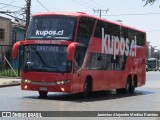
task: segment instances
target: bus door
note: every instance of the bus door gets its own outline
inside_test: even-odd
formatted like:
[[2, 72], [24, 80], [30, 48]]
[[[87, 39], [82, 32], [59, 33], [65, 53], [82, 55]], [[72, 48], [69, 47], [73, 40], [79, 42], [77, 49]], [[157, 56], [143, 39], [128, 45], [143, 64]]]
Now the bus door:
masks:
[[83, 73], [81, 71], [85, 55], [86, 51], [86, 47], [82, 47], [78, 46], [79, 47], [76, 47], [74, 58], [73, 65], [73, 78], [72, 91], [75, 92], [79, 92], [80, 88], [80, 85], [82, 81], [81, 80], [81, 75], [82, 77], [81, 73]]
[[[81, 75], [81, 71], [75, 71], [73, 75], [72, 88], [72, 92], [79, 92], [80, 90], [80, 85]], [[76, 64], [74, 63], [73, 65], [75, 70]]]

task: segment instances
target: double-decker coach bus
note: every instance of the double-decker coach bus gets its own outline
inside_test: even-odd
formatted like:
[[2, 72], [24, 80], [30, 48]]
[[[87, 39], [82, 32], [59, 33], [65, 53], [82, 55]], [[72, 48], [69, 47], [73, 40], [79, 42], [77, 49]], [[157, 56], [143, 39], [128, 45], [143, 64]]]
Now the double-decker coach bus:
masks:
[[84, 96], [88, 96], [89, 93], [93, 91], [108, 90], [115, 89], [119, 92], [124, 91], [129, 93], [133, 93], [136, 87], [144, 85], [146, 80], [146, 70], [145, 72], [146, 64], [146, 33], [143, 31], [137, 29], [113, 22], [108, 20], [96, 17], [80, 12], [75, 13], [61, 12], [51, 12], [47, 13], [42, 13], [33, 15], [28, 29], [26, 38], [24, 41], [20, 41], [14, 44], [12, 53], [12, 57], [16, 59], [18, 52], [20, 45], [23, 49], [24, 59], [24, 65], [21, 74], [22, 79], [21, 84], [21, 90], [29, 90], [38, 91], [40, 96], [43, 97], [47, 96], [47, 92], [53, 92], [84, 93]]

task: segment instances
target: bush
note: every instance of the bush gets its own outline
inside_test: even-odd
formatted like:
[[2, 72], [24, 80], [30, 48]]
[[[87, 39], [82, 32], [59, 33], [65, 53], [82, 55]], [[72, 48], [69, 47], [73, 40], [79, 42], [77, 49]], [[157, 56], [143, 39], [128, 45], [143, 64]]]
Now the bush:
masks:
[[11, 69], [3, 69], [5, 70], [0, 70], [0, 76], [14, 77], [17, 77], [18, 75], [18, 70], [14, 71]]

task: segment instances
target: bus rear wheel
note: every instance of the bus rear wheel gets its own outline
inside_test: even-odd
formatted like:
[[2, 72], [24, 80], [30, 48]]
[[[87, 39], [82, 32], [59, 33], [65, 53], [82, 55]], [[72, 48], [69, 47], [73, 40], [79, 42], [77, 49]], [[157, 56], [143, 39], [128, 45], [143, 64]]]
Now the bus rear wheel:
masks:
[[117, 89], [116, 88], [116, 92], [119, 94], [124, 93], [134, 93], [136, 85], [135, 80], [132, 81], [132, 80], [129, 76], [127, 80], [126, 87], [125, 88]]
[[134, 93], [136, 85], [135, 80], [132, 80], [132, 81], [129, 86], [129, 93]]
[[48, 92], [44, 91], [39, 91], [39, 94], [40, 98], [45, 98], [47, 96]]
[[136, 84], [135, 80], [133, 80], [130, 78], [128, 78], [125, 90], [127, 94], [128, 93], [134, 93], [136, 85]]
[[130, 86], [128, 81], [127, 80], [126, 87], [124, 88], [116, 89], [117, 94], [119, 94], [128, 93], [129, 91], [129, 86]]

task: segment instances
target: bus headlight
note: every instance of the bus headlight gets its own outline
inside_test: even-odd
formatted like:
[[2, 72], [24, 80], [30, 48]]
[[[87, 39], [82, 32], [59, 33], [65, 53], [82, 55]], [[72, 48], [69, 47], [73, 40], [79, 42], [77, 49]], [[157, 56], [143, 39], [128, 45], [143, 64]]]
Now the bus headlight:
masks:
[[31, 83], [31, 80], [23, 79], [21, 80], [25, 83]]
[[65, 84], [71, 81], [69, 80], [64, 80], [60, 81], [56, 81], [57, 86], [58, 85]]

